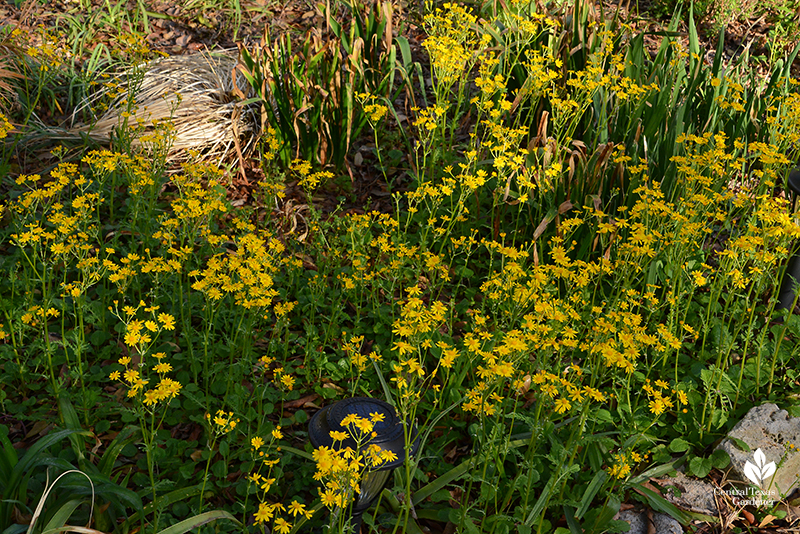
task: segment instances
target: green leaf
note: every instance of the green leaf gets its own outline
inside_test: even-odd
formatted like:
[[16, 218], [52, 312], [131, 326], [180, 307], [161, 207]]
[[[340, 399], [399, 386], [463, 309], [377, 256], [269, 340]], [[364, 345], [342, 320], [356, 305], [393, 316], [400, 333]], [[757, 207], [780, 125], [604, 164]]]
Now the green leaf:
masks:
[[541, 514], [550, 498], [550, 495], [555, 485], [565, 477], [569, 477], [573, 473], [581, 469], [579, 465], [572, 465], [565, 469], [560, 474], [558, 471], [554, 473], [548, 481], [535, 504], [524, 523], [531, 527]]
[[72, 499], [62, 505], [52, 516], [43, 530], [41, 534], [48, 534], [56, 531], [57, 528], [64, 526], [71, 516], [74, 511], [83, 501], [79, 499]]
[[[0, 428], [0, 442], [2, 442], [2, 451], [0, 451], [0, 480], [6, 481], [10, 479], [12, 470], [18, 460], [17, 453], [7, 436], [8, 432], [8, 428], [3, 424]], [[0, 490], [4, 490], [5, 486], [0, 483]]]
[[689, 28], [689, 42], [690, 60], [690, 64], [694, 64], [695, 60], [693, 56], [699, 56], [700, 51], [698, 34], [694, 20], [694, 5], [693, 1], [690, 5], [689, 18], [688, 24]]
[[497, 492], [497, 488], [492, 484], [487, 482], [480, 485], [480, 495], [481, 499], [488, 501], [494, 498]]
[[658, 512], [666, 514], [683, 524], [687, 523], [688, 519], [684, 513], [674, 505], [668, 501], [661, 495], [645, 486], [637, 485], [632, 488], [643, 497], [645, 498], [649, 507]]
[[140, 430], [138, 426], [128, 425], [120, 432], [117, 435], [107, 448], [97, 465], [98, 471], [110, 479], [116, 460], [122, 451], [124, 447], [135, 440]]
[[596, 508], [587, 514], [585, 524], [590, 527], [586, 529], [586, 533], [590, 534], [604, 532], [607, 528], [608, 523], [613, 520], [614, 516], [618, 513], [621, 506], [621, 502], [618, 498], [611, 496], [606, 505], [599, 509]]
[[589, 508], [595, 496], [604, 484], [608, 477], [606, 472], [601, 470], [596, 473], [585, 490], [579, 506], [575, 514], [576, 518], [581, 519]]
[[[80, 432], [82, 428], [78, 415], [72, 403], [67, 390], [60, 390], [58, 397], [58, 403], [64, 426], [69, 429]], [[78, 433], [69, 435], [69, 439], [81, 470], [86, 471], [88, 466], [95, 467], [87, 462], [85, 457], [86, 443], [84, 438]]]
[[13, 469], [10, 478], [6, 483], [5, 490], [3, 494], [4, 498], [13, 498], [17, 487], [20, 483], [23, 477], [30, 472], [33, 467], [40, 465], [50, 460], [50, 456], [45, 452], [49, 447], [72, 434], [78, 433], [78, 431], [67, 429], [48, 434], [37, 441], [16, 464]]
[[699, 478], [703, 478], [707, 476], [711, 470], [713, 466], [711, 459], [699, 457], [695, 457], [690, 460], [689, 467], [692, 473]]
[[121, 524], [115, 529], [114, 533], [123, 533], [130, 532], [134, 525], [139, 522], [141, 517], [145, 517], [157, 509], [165, 509], [174, 503], [196, 496], [202, 492], [202, 483], [197, 485], [179, 489], [160, 496], [154, 501], [143, 507], [143, 509], [132, 514]]
[[227, 476], [227, 464], [224, 460], [219, 460], [213, 464], [211, 470], [218, 479], [222, 479]]
[[630, 531], [632, 525], [628, 522], [623, 520], [613, 520], [608, 523], [606, 527], [608, 532], [614, 534], [621, 534]]
[[721, 449], [717, 449], [711, 454], [710, 459], [713, 466], [718, 469], [723, 469], [727, 467], [730, 463], [730, 458], [729, 454], [725, 451]]
[[218, 510], [202, 513], [182, 521], [163, 530], [159, 534], [184, 534], [194, 529], [217, 520], [224, 519], [231, 521], [241, 528], [242, 524], [236, 518], [226, 511]]
[[675, 452], [683, 452], [691, 449], [692, 448], [691, 444], [687, 441], [681, 438], [676, 438], [672, 440], [669, 446], [670, 451]]
[[738, 448], [745, 452], [751, 452], [752, 450], [750, 446], [744, 441], [740, 439], [730, 436], [728, 436], [727, 439], [731, 440]]
[[446, 485], [452, 481], [464, 475], [469, 469], [474, 459], [469, 458], [457, 466], [451, 469], [428, 484], [413, 494], [412, 501], [414, 505], [418, 505], [434, 493], [442, 489]]
[[4, 530], [3, 529], [2, 534], [21, 534], [27, 531], [29, 525], [17, 524], [12, 524]]

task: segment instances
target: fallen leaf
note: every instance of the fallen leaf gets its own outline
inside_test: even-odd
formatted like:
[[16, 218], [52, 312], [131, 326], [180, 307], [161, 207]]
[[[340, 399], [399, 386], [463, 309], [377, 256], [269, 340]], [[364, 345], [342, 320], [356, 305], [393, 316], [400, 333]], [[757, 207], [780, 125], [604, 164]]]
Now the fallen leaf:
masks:
[[296, 400], [290, 401], [284, 404], [284, 408], [288, 409], [293, 408], [301, 407], [308, 403], [312, 402], [320, 396], [316, 394], [311, 394]]
[[178, 46], [185, 47], [188, 45], [191, 40], [191, 35], [187, 34], [183, 34], [175, 40], [175, 44]]
[[755, 524], [755, 516], [746, 510], [742, 510], [742, 514], [748, 522], [748, 523], [752, 525]]
[[30, 439], [31, 437], [43, 435], [54, 425], [46, 421], [36, 421], [31, 430], [26, 434], [25, 439]]
[[770, 515], [768, 514], [761, 522], [759, 525], [759, 528], [763, 528], [771, 523], [772, 523], [773, 520], [778, 519], [776, 516]]

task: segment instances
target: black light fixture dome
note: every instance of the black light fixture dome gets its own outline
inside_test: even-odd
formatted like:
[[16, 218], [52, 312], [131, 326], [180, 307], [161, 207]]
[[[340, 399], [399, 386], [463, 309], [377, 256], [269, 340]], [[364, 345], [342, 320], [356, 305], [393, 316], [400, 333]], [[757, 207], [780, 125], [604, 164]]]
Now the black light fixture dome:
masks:
[[[366, 473], [360, 483], [360, 491], [352, 507], [352, 522], [355, 533], [359, 533], [362, 515], [380, 494], [392, 471], [403, 464], [405, 460], [405, 440], [404, 426], [393, 407], [388, 403], [378, 399], [362, 397], [343, 399], [320, 410], [309, 421], [309, 438], [314, 448], [324, 447], [340, 449], [349, 447], [355, 451], [358, 443], [350, 436], [349, 429], [340, 423], [351, 413], [359, 417], [372, 420], [371, 414], [383, 414], [383, 421], [374, 421], [374, 429], [375, 436], [360, 445], [379, 445], [381, 449], [394, 452], [396, 460], [382, 464], [377, 470]], [[411, 449], [408, 456], [413, 456], [419, 447], [419, 440], [416, 427], [411, 427]], [[345, 432], [349, 437], [341, 441], [336, 441], [330, 436], [331, 431]]]
[[[800, 281], [800, 256], [797, 251], [789, 260], [782, 280], [778, 295], [778, 303], [775, 307], [776, 310], [789, 310], [790, 314], [794, 311], [790, 309], [795, 301]], [[800, 192], [800, 167], [792, 170], [787, 178], [787, 186], [792, 194], [792, 213], [795, 209], [795, 202]]]

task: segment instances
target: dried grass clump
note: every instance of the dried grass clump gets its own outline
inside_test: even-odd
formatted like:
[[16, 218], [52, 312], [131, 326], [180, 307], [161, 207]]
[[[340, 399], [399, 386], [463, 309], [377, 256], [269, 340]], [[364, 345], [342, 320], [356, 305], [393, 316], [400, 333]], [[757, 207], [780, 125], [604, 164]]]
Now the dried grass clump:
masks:
[[[193, 55], [166, 57], [118, 74], [117, 81], [125, 90], [111, 102], [106, 112], [92, 124], [81, 125], [70, 129], [71, 133], [82, 135], [101, 143], [108, 143], [119, 127], [126, 123], [130, 126], [143, 125], [146, 131], [153, 129], [155, 125], [169, 120], [174, 128], [172, 132], [174, 136], [168, 160], [174, 163], [187, 158], [187, 150], [197, 150], [204, 160], [219, 162], [246, 157], [254, 150], [260, 131], [258, 105], [244, 105], [234, 92], [234, 70], [238, 62], [237, 50], [217, 52], [205, 52]], [[247, 80], [237, 72], [236, 85], [249, 99]], [[75, 113], [75, 117], [108, 95], [103, 91]], [[134, 137], [134, 145], [139, 143]]]
[[18, 65], [15, 61], [19, 61], [20, 53], [19, 49], [11, 44], [10, 38], [7, 35], [0, 43], [0, 112], [7, 112], [9, 103], [11, 103], [14, 97], [14, 80], [22, 79], [23, 75], [19, 72]]

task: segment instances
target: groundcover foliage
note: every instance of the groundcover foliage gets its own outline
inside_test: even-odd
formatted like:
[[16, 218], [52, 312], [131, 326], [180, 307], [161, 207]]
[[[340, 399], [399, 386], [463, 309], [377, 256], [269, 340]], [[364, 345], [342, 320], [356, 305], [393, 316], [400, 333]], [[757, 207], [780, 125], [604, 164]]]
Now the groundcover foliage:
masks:
[[[268, 48], [240, 47], [242, 64], [264, 113], [263, 181], [252, 207], [233, 207], [225, 192], [232, 172], [207, 162], [196, 152], [170, 173], [171, 124], [125, 123], [107, 149], [73, 144], [52, 149], [53, 165], [39, 174], [19, 174], [18, 164], [42, 106], [57, 104], [70, 77], [92, 92], [91, 75], [63, 68], [56, 40], [35, 48], [31, 36], [8, 34], [0, 90], [23, 95], [0, 116], [4, 178], [0, 296], [0, 400], [10, 420], [44, 421], [55, 427], [26, 452], [18, 452], [0, 423], [0, 529], [9, 533], [86, 523], [101, 532], [181, 532], [213, 522], [216, 529], [261, 532], [346, 531], [349, 506], [364, 474], [395, 458], [368, 445], [375, 418], [351, 418], [334, 439], [356, 438], [358, 451], [310, 447], [306, 427], [311, 410], [349, 396], [376, 396], [390, 402], [407, 424], [406, 450], [418, 428], [420, 448], [395, 471], [375, 508], [363, 519], [376, 532], [418, 532], [452, 523], [458, 532], [596, 532], [625, 530], [614, 518], [623, 502], [638, 501], [687, 523], [694, 517], [670, 504], [646, 482], [683, 464], [698, 478], [728, 464], [712, 447], [750, 407], [770, 399], [795, 412], [799, 319], [777, 305], [776, 293], [800, 232], [783, 185], [797, 155], [800, 101], [790, 67], [795, 55], [754, 70], [747, 57], [723, 66], [721, 45], [711, 63], [705, 60], [690, 18], [688, 47], [677, 38], [677, 14], [651, 59], [642, 34], [613, 15], [580, 0], [562, 8], [526, 2], [428, 7], [424, 16], [426, 62], [414, 62], [406, 39], [392, 33], [390, 4], [348, 7], [361, 15], [307, 35], [294, 50], [287, 36]], [[361, 128], [393, 193], [394, 210], [326, 214], [315, 204], [319, 194], [337, 188]], [[141, 60], [148, 53], [132, 40], [114, 57]], [[402, 90], [414, 107], [408, 119], [395, 109]], [[306, 204], [285, 198], [288, 183], [296, 183]]]

